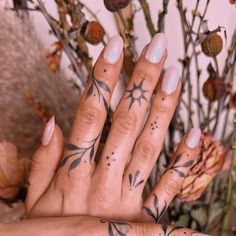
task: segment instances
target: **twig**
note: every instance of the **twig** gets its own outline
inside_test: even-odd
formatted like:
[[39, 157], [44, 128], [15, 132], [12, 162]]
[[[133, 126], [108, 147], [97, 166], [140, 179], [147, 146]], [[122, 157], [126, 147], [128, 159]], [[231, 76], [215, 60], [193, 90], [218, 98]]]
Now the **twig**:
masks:
[[70, 48], [69, 44], [64, 35], [60, 31], [58, 28], [58, 23], [55, 19], [50, 16], [45, 7], [42, 1], [43, 0], [37, 0], [38, 2], [38, 6], [40, 10], [44, 16], [50, 26], [52, 30], [56, 36], [60, 41], [62, 43], [63, 47], [64, 50], [71, 62], [73, 66], [78, 77], [80, 78], [83, 85], [84, 87], [88, 78], [85, 78], [83, 74], [80, 70], [79, 65], [78, 67], [77, 61], [74, 55], [73, 55], [74, 53]]
[[163, 0], [163, 11], [159, 13], [158, 22], [158, 32], [164, 32], [164, 21], [165, 17], [168, 12], [168, 8], [169, 0]]
[[147, 26], [148, 29], [151, 36], [152, 38], [157, 32], [157, 31], [154, 26], [151, 16], [149, 5], [146, 0], [137, 0], [139, 1], [143, 11], [145, 18]]

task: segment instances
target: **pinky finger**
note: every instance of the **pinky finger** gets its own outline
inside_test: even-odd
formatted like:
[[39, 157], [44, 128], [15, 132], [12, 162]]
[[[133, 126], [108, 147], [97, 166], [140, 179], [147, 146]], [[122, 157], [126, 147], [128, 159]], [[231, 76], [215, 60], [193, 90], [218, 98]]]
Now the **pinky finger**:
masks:
[[201, 132], [199, 129], [193, 128], [188, 135], [184, 137], [175, 154], [175, 157], [168, 166], [166, 170], [162, 175], [159, 181], [154, 189], [151, 194], [144, 203], [143, 212], [143, 216], [145, 220], [151, 219], [157, 223], [175, 196], [179, 191], [185, 177], [192, 166], [197, 156], [199, 141], [201, 136]]

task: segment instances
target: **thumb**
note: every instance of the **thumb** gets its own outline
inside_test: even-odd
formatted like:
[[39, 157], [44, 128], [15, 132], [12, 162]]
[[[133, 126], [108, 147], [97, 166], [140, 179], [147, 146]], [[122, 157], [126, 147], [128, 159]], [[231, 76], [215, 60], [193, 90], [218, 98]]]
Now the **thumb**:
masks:
[[62, 155], [63, 147], [63, 136], [61, 131], [59, 127], [55, 124], [55, 120], [54, 115], [48, 122], [44, 130], [43, 138], [42, 139], [42, 143], [33, 156], [31, 166], [29, 177], [29, 183], [28, 192], [25, 204], [26, 204], [26, 208], [27, 214], [36, 202], [43, 194], [47, 189], [51, 182], [53, 178], [59, 162]]

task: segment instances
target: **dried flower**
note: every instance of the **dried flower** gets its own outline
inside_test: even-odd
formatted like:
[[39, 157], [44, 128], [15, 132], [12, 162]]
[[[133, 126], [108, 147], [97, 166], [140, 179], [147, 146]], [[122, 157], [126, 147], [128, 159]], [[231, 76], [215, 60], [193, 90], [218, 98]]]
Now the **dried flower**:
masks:
[[203, 41], [201, 45], [203, 50], [204, 54], [210, 57], [214, 57], [216, 56], [222, 51], [223, 47], [223, 41], [221, 36], [214, 32], [210, 32]]
[[232, 108], [236, 109], [236, 92], [235, 92], [231, 94], [230, 103]]
[[179, 194], [178, 193], [178, 198], [184, 201], [190, 201], [197, 200], [202, 194], [208, 185], [211, 181], [220, 171], [224, 171], [228, 169], [230, 165], [230, 159], [227, 159], [228, 150], [220, 144], [208, 133], [203, 133], [201, 139], [201, 143], [197, 160], [193, 166], [190, 170], [187, 176], [184, 181]]
[[224, 81], [213, 74], [214, 75], [209, 75], [211, 76], [207, 79], [203, 85], [203, 93], [206, 98], [211, 102], [219, 100], [225, 95], [226, 91], [226, 86]]
[[130, 0], [104, 0], [105, 7], [110, 11], [113, 12], [117, 11], [126, 7], [130, 2]]
[[104, 38], [105, 32], [103, 27], [99, 22], [95, 21], [88, 21], [82, 26], [80, 34], [81, 33], [82, 37], [83, 36], [86, 41], [94, 45], [98, 44], [98, 43], [102, 42], [103, 38]]
[[236, 0], [230, 0], [228, 1], [232, 4], [236, 4]]
[[59, 42], [55, 42], [46, 53], [46, 57], [48, 64], [49, 68], [53, 73], [57, 72], [59, 68], [60, 62], [62, 51], [63, 48], [61, 43]]
[[25, 184], [27, 173], [28, 173], [29, 161], [27, 158], [20, 157], [17, 151], [17, 149], [15, 145], [6, 141], [2, 141], [0, 144], [0, 198], [9, 200], [15, 198], [19, 192], [20, 188]]

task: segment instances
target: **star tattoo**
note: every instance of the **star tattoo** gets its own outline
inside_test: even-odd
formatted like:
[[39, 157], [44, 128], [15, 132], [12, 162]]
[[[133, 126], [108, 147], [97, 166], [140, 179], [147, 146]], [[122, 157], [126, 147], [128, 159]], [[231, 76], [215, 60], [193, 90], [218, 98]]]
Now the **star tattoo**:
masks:
[[133, 83], [133, 88], [129, 90], [127, 90], [128, 95], [129, 94], [126, 98], [127, 99], [131, 99], [130, 101], [129, 108], [129, 110], [136, 101], [141, 107], [141, 103], [142, 99], [146, 101], [147, 102], [148, 102], [146, 96], [145, 98], [144, 94], [149, 91], [148, 90], [144, 90], [143, 88], [143, 84], [144, 80], [145, 79], [141, 80], [139, 84], [137, 84]]

